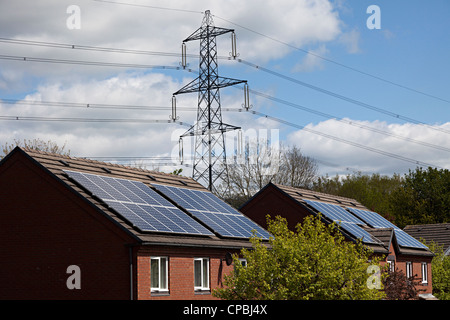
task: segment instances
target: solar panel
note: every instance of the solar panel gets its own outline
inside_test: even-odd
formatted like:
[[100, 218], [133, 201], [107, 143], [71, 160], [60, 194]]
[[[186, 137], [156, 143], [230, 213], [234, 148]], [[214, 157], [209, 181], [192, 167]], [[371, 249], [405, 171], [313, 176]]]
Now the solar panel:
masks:
[[397, 239], [397, 241], [400, 246], [416, 248], [420, 248], [429, 249], [425, 245], [408, 234], [393, 224], [376, 212], [358, 209], [353, 208], [351, 207], [347, 207], [348, 211], [349, 210], [373, 227], [378, 228], [393, 228]]
[[305, 200], [307, 203], [323, 215], [335, 222], [345, 231], [350, 234], [359, 239], [365, 243], [377, 243], [371, 235], [366, 231], [358, 225], [367, 225], [362, 221], [338, 205], [321, 202], [310, 200]]
[[428, 249], [429, 248], [422, 243], [402, 230], [398, 229], [395, 229], [395, 234], [399, 245], [407, 247]]
[[399, 228], [377, 213], [375, 212], [349, 207], [347, 207], [347, 209], [364, 221], [369, 225], [376, 228], [392, 228], [399, 229]]
[[309, 200], [305, 200], [308, 204], [327, 217], [333, 221], [340, 222], [338, 221], [344, 222], [348, 222], [357, 224], [366, 225], [365, 223], [338, 205], [315, 201]]
[[220, 235], [226, 237], [245, 238], [249, 238], [253, 235], [251, 230], [255, 230], [258, 236], [264, 239], [269, 239], [270, 234], [265, 230], [250, 219], [208, 191], [204, 191], [156, 184], [151, 184], [160, 191], [179, 205], [188, 211], [211, 228]]
[[147, 231], [203, 235], [213, 235], [209, 230], [183, 212], [159, 194], [141, 182], [117, 178], [102, 176], [86, 173], [64, 170], [68, 175], [95, 196], [100, 199], [134, 226], [142, 231]]
[[377, 243], [379, 242], [375, 241], [371, 234], [356, 224], [354, 223], [346, 222], [342, 222], [339, 224], [339, 228], [340, 227], [346, 231], [362, 241], [362, 242], [367, 243]]

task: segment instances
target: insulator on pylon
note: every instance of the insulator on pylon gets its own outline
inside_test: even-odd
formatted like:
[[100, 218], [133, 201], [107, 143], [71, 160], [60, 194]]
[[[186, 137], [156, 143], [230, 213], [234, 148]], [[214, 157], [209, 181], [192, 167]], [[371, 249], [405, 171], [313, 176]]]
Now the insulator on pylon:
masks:
[[250, 107], [249, 96], [249, 87], [247, 83], [245, 83], [244, 86], [244, 108], [245, 108], [247, 112], [251, 106]]
[[182, 51], [181, 64], [183, 68], [184, 69], [185, 69], [187, 65], [186, 54], [186, 45], [184, 41], [182, 44]]
[[233, 59], [237, 59], [235, 58], [239, 55], [237, 53], [236, 40], [236, 35], [234, 31], [231, 34], [232, 46], [232, 50], [231, 55]]
[[174, 121], [178, 120], [178, 118], [176, 114], [176, 97], [174, 96], [172, 96], [172, 113], [170, 117], [172, 121]]
[[183, 142], [182, 137], [180, 137], [179, 142], [179, 158], [180, 164], [183, 164], [183, 159], [184, 161], [183, 156], [184, 158], [183, 152], [184, 154], [183, 146]]
[[238, 130], [237, 139], [237, 154], [238, 158], [241, 158], [243, 154], [243, 147], [242, 134], [242, 130], [240, 129]]

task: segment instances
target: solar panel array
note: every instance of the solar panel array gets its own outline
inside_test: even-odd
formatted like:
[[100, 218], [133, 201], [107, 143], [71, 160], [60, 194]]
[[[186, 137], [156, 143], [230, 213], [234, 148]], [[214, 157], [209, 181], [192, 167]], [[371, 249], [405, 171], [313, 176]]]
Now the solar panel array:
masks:
[[197, 190], [157, 184], [152, 183], [153, 186], [175, 202], [211, 228], [220, 235], [225, 237], [244, 238], [249, 238], [253, 235], [251, 231], [255, 230], [257, 236], [267, 240], [271, 236], [268, 232], [254, 222], [232, 207], [211, 193], [206, 191]]
[[370, 225], [375, 228], [393, 228], [397, 239], [398, 244], [405, 247], [420, 248], [428, 249], [425, 245], [408, 234], [399, 228], [377, 213], [376, 212], [358, 209], [347, 207], [348, 211], [349, 210], [366, 222]]
[[370, 234], [359, 226], [363, 226], [377, 228], [393, 228], [399, 245], [405, 247], [429, 249], [425, 245], [408, 234], [377, 213], [372, 211], [359, 209], [351, 207], [344, 208], [338, 205], [309, 200], [305, 200], [308, 204], [333, 221], [340, 222], [340, 226], [349, 233], [367, 243], [376, 242]]
[[104, 202], [134, 226], [142, 231], [152, 231], [172, 233], [204, 235], [213, 235], [210, 231], [192, 218], [187, 215], [156, 192], [141, 182], [72, 171], [64, 170], [68, 175], [95, 196]]
[[370, 211], [348, 207], [347, 208], [348, 210], [373, 227], [378, 228], [392, 228], [399, 229], [399, 228], [383, 217], [377, 213]]
[[309, 200], [305, 200], [307, 203], [329, 219], [338, 223], [339, 227], [343, 229], [347, 232], [359, 239], [365, 243], [378, 243], [367, 231], [360, 227], [360, 225], [365, 226], [367, 225], [364, 222], [354, 216], [343, 208], [337, 205], [321, 202]]

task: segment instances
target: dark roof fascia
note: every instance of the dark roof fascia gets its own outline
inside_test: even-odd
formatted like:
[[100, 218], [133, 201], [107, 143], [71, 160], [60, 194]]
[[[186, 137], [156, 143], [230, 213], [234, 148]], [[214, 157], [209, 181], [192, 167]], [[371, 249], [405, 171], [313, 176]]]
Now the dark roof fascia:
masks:
[[[19, 147], [17, 147], [12, 151], [19, 152], [28, 160], [42, 170], [57, 182], [63, 185], [63, 187], [80, 199], [85, 203], [98, 212], [104, 217], [110, 221], [124, 231], [138, 243], [141, 244], [142, 240], [134, 234], [125, 228], [111, 217], [81, 194], [75, 190], [70, 186], [58, 177], [50, 170], [43, 165], [26, 152]], [[18, 149], [18, 151], [14, 150]], [[3, 162], [4, 158], [2, 161]]]
[[248, 245], [238, 245], [240, 244], [232, 245], [229, 244], [225, 245], [222, 243], [223, 239], [219, 239], [217, 244], [211, 244], [203, 242], [204, 243], [180, 243], [155, 241], [155, 242], [150, 241], [142, 242], [141, 245], [144, 246], [159, 246], [178, 247], [182, 247], [205, 248], [212, 248], [216, 249], [220, 248], [227, 249], [235, 249], [239, 250], [243, 248], [251, 248], [252, 246], [249, 240]]

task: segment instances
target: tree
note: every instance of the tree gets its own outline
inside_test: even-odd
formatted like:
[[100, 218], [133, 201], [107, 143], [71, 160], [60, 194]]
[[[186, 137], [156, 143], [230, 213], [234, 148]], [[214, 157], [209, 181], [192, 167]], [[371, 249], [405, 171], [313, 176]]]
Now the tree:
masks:
[[314, 159], [311, 158], [302, 154], [300, 149], [295, 146], [293, 146], [284, 150], [281, 154], [281, 162], [277, 173], [273, 178], [272, 182], [287, 186], [296, 187], [310, 188], [317, 177], [318, 166]]
[[383, 285], [386, 295], [385, 300], [415, 300], [419, 299], [419, 291], [425, 291], [425, 289], [418, 289], [418, 286], [421, 280], [419, 279], [417, 275], [414, 275], [409, 278], [408, 279], [402, 270], [397, 269], [393, 271], [387, 270], [386, 275], [383, 279]]
[[241, 256], [248, 261], [246, 266], [242, 266], [237, 255], [233, 255], [235, 270], [228, 275], [224, 277], [224, 286], [216, 289], [213, 293], [215, 297], [226, 299], [258, 299], [275, 300], [342, 299], [380, 299], [385, 294], [380, 290], [368, 288], [368, 273], [369, 259], [373, 258], [370, 263], [379, 267], [378, 260], [371, 257], [371, 252], [360, 243], [355, 244], [346, 240], [334, 224], [326, 225], [320, 221], [320, 217], [308, 216], [303, 223], [297, 225], [296, 232], [288, 230], [286, 219], [278, 217], [273, 220], [268, 219], [268, 231], [274, 236], [270, 238], [268, 246], [255, 236], [251, 238], [252, 249], [241, 249]]
[[[262, 141], [256, 142], [246, 143], [245, 151], [243, 157], [236, 159], [235, 163], [227, 164], [228, 184], [229, 195], [221, 194], [229, 203], [236, 207], [239, 207], [270, 182], [297, 187], [309, 187], [317, 176], [317, 172], [318, 168], [316, 162], [311, 158], [303, 155], [298, 147], [272, 147], [267, 144], [267, 141]], [[222, 186], [221, 190], [228, 189]]]
[[337, 176], [333, 178], [325, 177], [318, 178], [314, 184], [313, 189], [317, 191], [345, 197], [351, 198], [356, 200], [371, 210], [381, 214], [390, 220], [394, 218], [390, 204], [391, 196], [393, 192], [399, 188], [402, 180], [400, 175], [395, 174], [392, 176], [383, 176], [379, 174], [363, 175], [359, 172], [341, 178]]
[[399, 227], [403, 227], [407, 225], [441, 223], [450, 222], [450, 171], [446, 169], [436, 169], [430, 167], [426, 170], [417, 167], [415, 171], [410, 171], [404, 178], [400, 186], [393, 192], [390, 200], [391, 210], [395, 217], [395, 222]]
[[2, 148], [3, 155], [0, 155], [0, 159], [1, 159], [8, 154], [17, 146], [25, 148], [34, 150], [60, 154], [65, 155], [70, 155], [70, 150], [65, 150], [66, 144], [60, 147], [57, 143], [50, 140], [46, 141], [39, 139], [35, 139], [31, 140], [24, 139], [22, 143], [20, 140], [14, 140], [14, 143], [6, 143]]
[[443, 246], [439, 246], [433, 241], [431, 242], [427, 242], [426, 244], [429, 248], [435, 255], [432, 261], [433, 289], [433, 293], [438, 299], [443, 300], [450, 300], [450, 256], [445, 256]]

